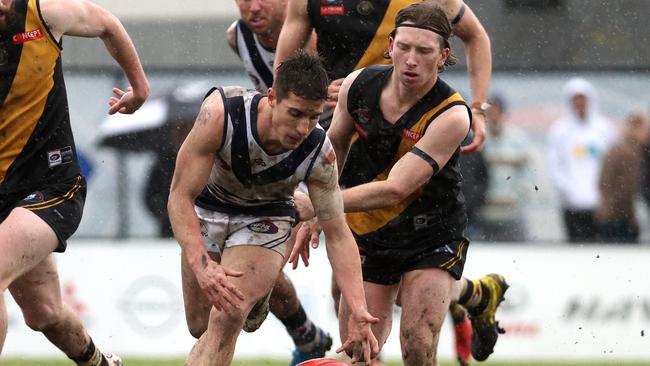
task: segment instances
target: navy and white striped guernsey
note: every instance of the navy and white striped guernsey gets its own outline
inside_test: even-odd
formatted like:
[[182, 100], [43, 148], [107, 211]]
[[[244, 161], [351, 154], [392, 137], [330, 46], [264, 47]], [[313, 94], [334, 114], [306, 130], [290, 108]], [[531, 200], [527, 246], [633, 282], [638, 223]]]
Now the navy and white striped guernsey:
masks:
[[236, 20], [236, 50], [248, 74], [255, 86], [260, 91], [266, 91], [272, 86], [273, 80], [273, 66], [275, 55], [275, 50], [270, 50], [266, 48], [259, 42], [258, 38], [246, 25], [242, 20]]
[[224, 129], [222, 145], [215, 155], [215, 161], [208, 183], [194, 203], [199, 207], [228, 214], [235, 214], [259, 216], [294, 216], [293, 194], [300, 181], [306, 181], [314, 164], [326, 159], [332, 148], [324, 130], [320, 126], [316, 127], [297, 149], [276, 154], [271, 154], [265, 151], [257, 132], [257, 116], [258, 104], [264, 96], [258, 92], [238, 87], [213, 88], [218, 91], [224, 100]]

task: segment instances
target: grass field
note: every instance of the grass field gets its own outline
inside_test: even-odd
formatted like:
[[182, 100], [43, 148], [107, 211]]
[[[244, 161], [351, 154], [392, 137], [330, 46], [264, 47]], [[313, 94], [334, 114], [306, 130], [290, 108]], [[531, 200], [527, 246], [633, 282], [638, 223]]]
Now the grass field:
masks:
[[[583, 362], [517, 362], [511, 361], [507, 362], [491, 361], [479, 363], [472, 363], [472, 365], [491, 366], [597, 366], [648, 366], [649, 362], [627, 362], [605, 361]], [[72, 364], [69, 360], [61, 359], [25, 359], [21, 360], [15, 359], [4, 359], [0, 358], [0, 365], [5, 366], [71, 366]], [[127, 358], [125, 361], [125, 366], [174, 366], [183, 365], [183, 360], [179, 359], [175, 360], [171, 359], [131, 359]], [[240, 360], [234, 362], [232, 366], [286, 366], [288, 361], [284, 360], [280, 361], [258, 360]], [[457, 363], [448, 361], [441, 363], [441, 366], [456, 366]], [[387, 362], [385, 366], [396, 366], [401, 365], [401, 362]]]

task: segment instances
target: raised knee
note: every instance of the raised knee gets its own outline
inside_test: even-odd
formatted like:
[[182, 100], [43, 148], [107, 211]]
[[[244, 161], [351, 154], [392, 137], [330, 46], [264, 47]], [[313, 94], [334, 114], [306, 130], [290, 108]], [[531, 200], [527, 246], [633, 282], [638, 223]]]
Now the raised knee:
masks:
[[26, 308], [21, 308], [26, 325], [33, 330], [38, 331], [42, 331], [59, 322], [62, 313], [62, 309], [51, 305], [52, 304], [36, 304]]
[[204, 317], [193, 316], [195, 317], [187, 316], [186, 320], [189, 332], [196, 339], [200, 338], [207, 328], [208, 319]]

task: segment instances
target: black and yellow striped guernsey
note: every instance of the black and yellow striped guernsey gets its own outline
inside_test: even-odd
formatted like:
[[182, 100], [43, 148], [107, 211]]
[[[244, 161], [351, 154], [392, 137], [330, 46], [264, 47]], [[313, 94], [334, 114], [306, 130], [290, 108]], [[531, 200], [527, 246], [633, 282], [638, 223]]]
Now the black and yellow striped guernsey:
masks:
[[70, 123], [67, 98], [60, 59], [61, 46], [52, 36], [41, 15], [38, 0], [14, 0], [15, 18], [0, 34], [0, 194], [28, 191], [43, 184], [58, 182], [72, 178], [80, 174]]
[[[466, 105], [461, 95], [439, 78], [431, 90], [393, 124], [385, 120], [379, 106], [382, 88], [388, 81], [393, 70], [392, 65], [375, 65], [364, 69], [355, 80], [348, 91], [348, 111], [354, 119], [357, 133], [341, 178], [341, 184], [350, 187], [374, 181], [386, 180], [394, 164], [414, 146], [437, 116], [455, 105]], [[467, 222], [464, 198], [461, 192], [461, 179], [458, 148], [445, 166], [424, 185], [396, 206], [361, 212], [348, 213], [345, 218], [356, 237], [374, 245], [385, 247], [399, 247], [443, 243], [461, 238]]]
[[395, 18], [399, 10], [413, 3], [418, 3], [422, 0], [308, 0], [307, 12], [311, 22], [317, 34], [317, 48], [324, 61], [328, 76], [333, 80], [345, 77], [353, 71], [374, 64], [390, 64], [391, 60], [383, 57], [388, 47], [388, 36], [394, 28]]

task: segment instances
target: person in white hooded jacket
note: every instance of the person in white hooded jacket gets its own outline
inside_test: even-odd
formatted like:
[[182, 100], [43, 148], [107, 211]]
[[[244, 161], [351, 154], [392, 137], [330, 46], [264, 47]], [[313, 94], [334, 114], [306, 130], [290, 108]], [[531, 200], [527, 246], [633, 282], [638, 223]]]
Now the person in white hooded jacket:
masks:
[[609, 119], [598, 112], [594, 87], [587, 81], [580, 78], [573, 78], [564, 86], [564, 95], [568, 104], [568, 113], [556, 121], [550, 129], [548, 145], [548, 155], [551, 177], [559, 196], [567, 237], [570, 242], [593, 242], [596, 238], [596, 228], [594, 222], [594, 214], [599, 204], [599, 196], [598, 183], [603, 155], [618, 135], [615, 127]]

